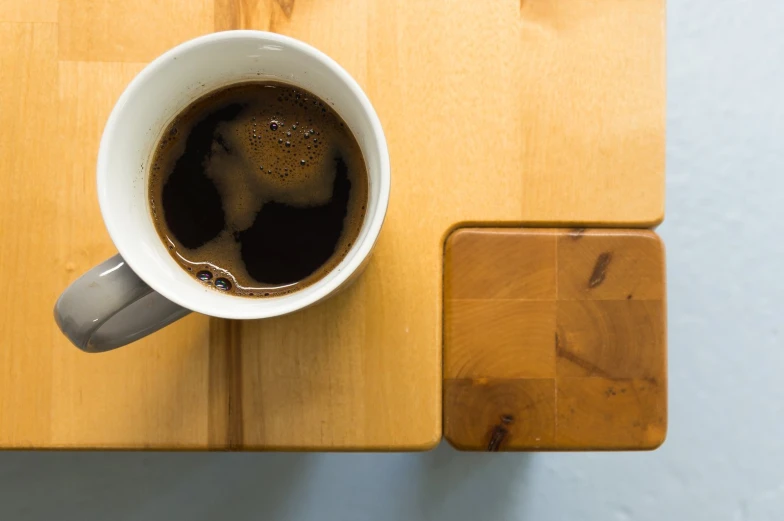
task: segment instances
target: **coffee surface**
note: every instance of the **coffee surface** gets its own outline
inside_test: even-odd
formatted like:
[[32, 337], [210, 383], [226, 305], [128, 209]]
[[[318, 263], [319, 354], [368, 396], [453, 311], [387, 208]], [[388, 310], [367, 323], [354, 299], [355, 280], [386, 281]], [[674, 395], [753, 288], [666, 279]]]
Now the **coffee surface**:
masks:
[[181, 112], [165, 130], [152, 159], [149, 181], [150, 207], [156, 229], [175, 260], [196, 279], [219, 290], [247, 297], [268, 297], [292, 292], [307, 286], [328, 274], [343, 258], [357, 239], [364, 218], [368, 195], [367, 172], [358, 143], [338, 114], [326, 103], [306, 91], [281, 83], [257, 82], [226, 87], [199, 99]]

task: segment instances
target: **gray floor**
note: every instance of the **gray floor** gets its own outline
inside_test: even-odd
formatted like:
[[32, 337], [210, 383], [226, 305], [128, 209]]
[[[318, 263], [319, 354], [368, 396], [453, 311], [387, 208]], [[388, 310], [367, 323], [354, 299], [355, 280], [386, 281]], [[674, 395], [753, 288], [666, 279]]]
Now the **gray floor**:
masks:
[[778, 521], [784, 518], [784, 357], [782, 322], [784, 241], [780, 238], [784, 201], [784, 3], [778, 0], [669, 0], [668, 121], [668, 222], [660, 229], [668, 245], [670, 344], [670, 426], [668, 442], [658, 452], [638, 454], [459, 454], [444, 446], [425, 454], [262, 454], [0, 453], [0, 520], [254, 520], [504, 520], [508, 519], [625, 521], [642, 520]]

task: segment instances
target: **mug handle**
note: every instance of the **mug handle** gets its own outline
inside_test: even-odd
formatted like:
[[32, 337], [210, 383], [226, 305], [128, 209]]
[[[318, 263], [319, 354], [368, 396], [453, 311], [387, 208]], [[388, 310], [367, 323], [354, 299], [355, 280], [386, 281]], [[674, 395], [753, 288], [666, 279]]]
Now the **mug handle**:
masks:
[[105, 352], [125, 345], [152, 333], [190, 313], [189, 309], [184, 308], [168, 300], [144, 283], [118, 254], [93, 268], [71, 284], [59, 297], [54, 308], [55, 320], [60, 329], [76, 347], [90, 353]]

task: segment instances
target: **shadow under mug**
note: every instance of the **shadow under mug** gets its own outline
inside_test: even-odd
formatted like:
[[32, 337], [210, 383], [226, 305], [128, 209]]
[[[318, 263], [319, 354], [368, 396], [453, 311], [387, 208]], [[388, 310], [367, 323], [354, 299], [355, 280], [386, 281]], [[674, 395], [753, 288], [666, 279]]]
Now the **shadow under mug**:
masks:
[[[338, 63], [314, 48], [290, 37], [261, 31], [228, 31], [203, 36], [177, 46], [154, 60], [133, 79], [117, 102], [107, 122], [100, 144], [97, 166], [97, 187], [102, 217], [119, 254], [88, 271], [68, 287], [59, 298], [54, 309], [55, 320], [64, 334], [79, 348], [90, 353], [110, 350], [137, 340], [194, 311], [216, 317], [234, 319], [260, 319], [290, 313], [319, 302], [347, 286], [363, 270], [382, 227], [389, 199], [391, 182], [388, 149], [378, 116], [360, 86]], [[343, 260], [319, 281], [290, 295], [256, 299], [222, 294], [199, 283], [175, 262], [156, 232], [148, 206], [147, 171], [156, 144], [168, 123], [194, 100], [221, 87], [241, 82], [265, 80], [288, 83], [309, 91], [331, 105], [351, 129], [361, 149], [369, 177], [367, 211], [358, 238]]]

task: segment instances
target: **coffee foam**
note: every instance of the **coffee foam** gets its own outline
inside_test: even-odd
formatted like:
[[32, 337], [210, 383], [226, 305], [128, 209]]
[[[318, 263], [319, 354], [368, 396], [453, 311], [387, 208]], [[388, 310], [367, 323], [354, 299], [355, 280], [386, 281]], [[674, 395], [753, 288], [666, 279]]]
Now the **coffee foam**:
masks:
[[[309, 93], [279, 84], [265, 84], [264, 95], [258, 96], [258, 83], [232, 87], [231, 102], [243, 104], [242, 110], [236, 117], [217, 126], [209, 152], [203, 163], [204, 172], [214, 183], [221, 197], [227, 227], [219, 235], [202, 246], [194, 249], [185, 248], [166, 234], [155, 204], [160, 197], [167, 173], [185, 148], [185, 142], [193, 127], [204, 115], [204, 109], [221, 91], [206, 96], [181, 113], [164, 133], [152, 164], [150, 181], [151, 203], [159, 234], [177, 247], [171, 254], [184, 268], [193, 273], [206, 269], [233, 281], [233, 293], [256, 296], [272, 296], [287, 293], [307, 286], [334, 268], [349, 250], [363, 223], [368, 190], [366, 169], [357, 142], [334, 111]], [[251, 227], [264, 204], [274, 201], [297, 207], [319, 206], [328, 202], [332, 196], [336, 156], [342, 157], [348, 167], [352, 186], [343, 233], [332, 259], [310, 276], [293, 287], [276, 287], [260, 284], [249, 275], [241, 258], [236, 234]]]
[[307, 114], [301, 113], [287, 114], [287, 119], [296, 122], [288, 125], [279, 118], [260, 118], [264, 108], [250, 104], [239, 116], [230, 122], [224, 122], [218, 127], [210, 156], [205, 167], [206, 173], [215, 183], [222, 196], [227, 221], [231, 229], [242, 230], [250, 226], [255, 215], [266, 202], [275, 201], [301, 207], [325, 204], [330, 199], [334, 175], [333, 159], [337, 150], [336, 143], [320, 138], [326, 134], [323, 124], [297, 125], [298, 120], [306, 121]]

